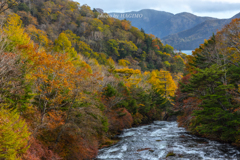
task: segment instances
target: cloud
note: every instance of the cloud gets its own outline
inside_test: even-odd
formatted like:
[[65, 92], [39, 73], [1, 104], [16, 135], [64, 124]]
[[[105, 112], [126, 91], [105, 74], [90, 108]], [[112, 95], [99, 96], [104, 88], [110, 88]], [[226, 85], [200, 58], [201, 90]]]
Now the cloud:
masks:
[[201, 1], [210, 2], [221, 2], [234, 3], [239, 3], [239, 0], [203, 0]]
[[190, 6], [193, 12], [200, 12], [198, 13], [205, 12], [217, 12], [234, 11], [240, 11], [240, 3], [221, 2], [205, 2], [207, 3], [191, 4], [190, 5]]
[[[240, 1], [238, 0], [161, 0], [127, 0], [75, 0], [79, 2], [80, 2], [81, 5], [86, 4], [93, 8], [101, 8], [106, 12], [121, 12], [134, 11], [138, 11], [142, 9], [153, 9], [170, 12], [175, 14], [177, 13], [184, 12], [188, 12], [196, 14], [201, 14], [216, 13], [216, 15], [221, 15], [218, 13], [228, 12], [227, 16], [231, 13], [232, 13], [231, 17], [234, 13], [240, 12]], [[223, 15], [225, 14], [220, 14]]]

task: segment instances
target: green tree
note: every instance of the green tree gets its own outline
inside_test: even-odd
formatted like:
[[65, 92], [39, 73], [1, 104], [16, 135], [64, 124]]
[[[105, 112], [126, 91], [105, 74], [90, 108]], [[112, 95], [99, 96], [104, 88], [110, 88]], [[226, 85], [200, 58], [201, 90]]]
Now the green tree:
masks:
[[144, 40], [145, 37], [143, 32], [141, 32], [138, 28], [134, 27], [131, 27], [130, 32], [139, 39]]
[[203, 102], [199, 106], [199, 110], [195, 110], [193, 116], [195, 116], [190, 127], [193, 132], [198, 133], [209, 136], [210, 135], [223, 140], [230, 141], [234, 141], [236, 137], [235, 136], [239, 134], [238, 128], [240, 124], [240, 119], [235, 110], [238, 106], [232, 102], [232, 95], [227, 92], [235, 87], [231, 84], [225, 84], [222, 82], [222, 78], [225, 74], [225, 71], [220, 67], [216, 65], [213, 65], [209, 68], [203, 69], [197, 69], [198, 73], [194, 74], [190, 80], [190, 83], [185, 85], [183, 83], [182, 93], [186, 92], [191, 96], [199, 98]]
[[167, 44], [164, 46], [164, 52], [169, 53], [173, 53], [174, 48], [171, 46]]
[[24, 3], [20, 3], [18, 6], [18, 10], [20, 11], [24, 11], [29, 12], [30, 10], [28, 6]]
[[56, 52], [63, 53], [70, 53], [68, 54], [72, 60], [74, 60], [78, 59], [77, 53], [75, 49], [72, 47], [72, 43], [71, 42], [68, 38], [69, 34], [68, 36], [67, 34], [63, 32], [63, 33], [60, 34], [58, 38], [58, 39], [55, 40], [55, 44], [54, 49]]
[[119, 56], [118, 47], [119, 49], [118, 44], [118, 42], [114, 39], [109, 39], [111, 40], [107, 41], [107, 53], [108, 55], [113, 57], [115, 59]]
[[28, 132], [28, 129], [26, 124], [23, 119], [22, 121], [19, 115], [16, 111], [9, 111], [5, 109], [1, 108], [0, 111], [0, 159], [13, 160], [20, 160], [20, 156], [28, 149], [27, 145], [30, 134], [30, 132]]
[[136, 45], [131, 41], [121, 41], [117, 42], [119, 43], [119, 48], [120, 58], [125, 58], [126, 56], [130, 56], [134, 54], [137, 50], [138, 49]]
[[[6, 34], [8, 37], [8, 46], [7, 44], [5, 50], [11, 52], [15, 50], [18, 45], [25, 45], [30, 44], [30, 38], [27, 33], [24, 32], [24, 28], [22, 28], [22, 22], [19, 15], [15, 14], [8, 15], [7, 22], [4, 27], [3, 30]], [[1, 31], [2, 33], [2, 30]]]

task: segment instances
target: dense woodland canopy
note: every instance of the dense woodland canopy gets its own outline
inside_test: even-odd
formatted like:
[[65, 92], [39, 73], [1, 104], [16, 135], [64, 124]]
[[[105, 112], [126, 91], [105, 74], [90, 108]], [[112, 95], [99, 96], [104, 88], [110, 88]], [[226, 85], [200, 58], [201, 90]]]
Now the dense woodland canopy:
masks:
[[[155, 120], [159, 120], [172, 113], [173, 102], [172, 98], [177, 87], [177, 81], [181, 78], [187, 55], [180, 53], [174, 53], [171, 46], [162, 44], [161, 40], [132, 26], [129, 21], [110, 18], [97, 18], [100, 13], [86, 5], [80, 5], [79, 3], [68, 0], [22, 0], [16, 6], [15, 1], [6, 1], [2, 9], [0, 32], [0, 103], [0, 159], [14, 160], [19, 159], [29, 160], [52, 159], [90, 159], [96, 156], [99, 148], [116, 142], [111, 139], [123, 129], [136, 125], [149, 123]], [[13, 7], [7, 10], [11, 2]]]
[[194, 133], [207, 137], [232, 143], [239, 146], [240, 139], [239, 135], [240, 131], [239, 127], [240, 127], [240, 72], [240, 19], [234, 19], [231, 23], [225, 26], [222, 30], [217, 32], [217, 34], [212, 36], [209, 40], [205, 40], [204, 44], [201, 44], [199, 48], [195, 49], [192, 55], [188, 56], [188, 62], [186, 65], [186, 72], [179, 85], [178, 91], [176, 93], [176, 109], [180, 109], [182, 113], [178, 120], [180, 125], [185, 127]]
[[[131, 25], [130, 21], [114, 19], [110, 17], [97, 19], [99, 14], [97, 10], [70, 0], [23, 0], [10, 9], [1, 12], [0, 62], [0, 159], [14, 160], [19, 159], [27, 160], [56, 159], [91, 159], [97, 155], [98, 148], [112, 144], [116, 141], [111, 139], [123, 129], [136, 125], [145, 124], [166, 118], [177, 110], [181, 111], [182, 115], [179, 119], [180, 123], [194, 132], [208, 136], [212, 136], [237, 143], [239, 139], [238, 135], [239, 77], [239, 19], [235, 20], [216, 35], [202, 45], [190, 56], [180, 53], [174, 53], [171, 46], [162, 44], [161, 40], [152, 35], [147, 34]], [[175, 109], [173, 109], [175, 92], [177, 88], [177, 82], [182, 78], [182, 83], [176, 93], [176, 102]], [[181, 77], [186, 64], [185, 77]], [[9, 2], [2, 9], [8, 8]]]
[[[182, 72], [184, 67], [182, 59], [184, 55], [180, 57], [175, 57], [172, 46], [162, 44], [161, 40], [152, 35], [145, 34], [143, 30], [140, 31], [138, 28], [131, 26], [131, 22], [126, 20], [120, 20], [105, 16], [101, 16], [99, 12], [95, 9], [91, 10], [90, 6], [84, 5], [80, 5], [79, 3], [68, 0], [37, 0], [33, 1], [29, 0], [21, 0], [26, 3], [21, 3], [12, 10], [19, 15], [23, 21], [23, 25], [34, 32], [33, 27], [45, 32], [51, 42], [55, 45], [55, 41], [59, 36], [62, 33], [68, 34], [69, 41], [71, 41], [72, 45], [77, 52], [86, 56], [84, 57], [97, 59], [100, 64], [106, 64], [107, 59], [111, 56], [114, 61], [125, 59], [131, 62], [131, 67], [135, 69], [140, 69], [144, 71], [156, 69], [162, 69], [170, 71], [174, 73]], [[34, 41], [39, 44], [39, 40], [35, 38]], [[31, 33], [36, 36], [37, 33]]]

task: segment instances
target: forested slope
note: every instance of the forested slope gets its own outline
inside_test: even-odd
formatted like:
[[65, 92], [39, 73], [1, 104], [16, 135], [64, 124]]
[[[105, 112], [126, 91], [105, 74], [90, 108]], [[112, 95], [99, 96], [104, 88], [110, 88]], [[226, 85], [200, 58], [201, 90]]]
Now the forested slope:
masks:
[[[186, 55], [174, 53], [171, 46], [162, 44], [160, 40], [139, 30], [131, 25], [129, 21], [110, 18], [97, 19], [99, 12], [85, 5], [81, 6], [79, 3], [68, 0], [31, 0], [19, 2], [15, 7], [1, 12], [0, 61], [0, 109], [0, 159], [22, 159], [26, 160], [55, 159], [90, 159], [96, 156], [99, 148], [116, 142], [110, 139], [123, 129], [136, 125], [149, 123], [155, 120], [159, 120], [168, 114], [172, 113], [171, 109], [173, 104], [172, 100], [176, 87], [177, 82], [181, 77]], [[2, 9], [7, 8], [7, 3]]]
[[[76, 2], [64, 0], [55, 0], [51, 1], [37, 0], [30, 3], [22, 3], [13, 9], [21, 18], [25, 27], [35, 27], [43, 31], [47, 34], [49, 39], [53, 42], [56, 40], [61, 32], [69, 30], [77, 35], [76, 40], [81, 42], [74, 42], [73, 46], [77, 52], [80, 52], [87, 57], [95, 58], [102, 64], [106, 63], [106, 58], [111, 56], [115, 62], [121, 59], [127, 59], [133, 62], [131, 65], [136, 68], [141, 67], [142, 71], [164, 68], [170, 70], [173, 72], [178, 72], [177, 68], [181, 69], [174, 58], [173, 49], [171, 46], [167, 45], [164, 46], [159, 39], [155, 38], [155, 36], [146, 34], [135, 27], [131, 26], [130, 21], [116, 19], [109, 17], [103, 17], [95, 10], [85, 5], [81, 6]], [[168, 66], [166, 61], [167, 61], [173, 65]], [[101, 56], [95, 57], [97, 52]]]
[[[163, 38], [167, 36], [181, 32], [185, 30], [191, 29], [193, 27], [200, 24], [205, 21], [210, 20], [215, 20], [218, 18], [208, 17], [202, 17], [186, 12], [175, 14], [163, 11], [159, 11], [151, 9], [142, 9], [144, 10], [121, 13], [109, 13], [109, 15], [117, 17], [122, 20], [125, 18], [130, 21], [131, 21], [134, 26], [140, 29], [142, 28], [148, 33], [154, 34], [156, 37]], [[131, 17], [131, 15], [139, 15], [139, 18], [138, 16], [134, 17], [135, 16]], [[129, 15], [130, 17], [127, 16]]]
[[182, 79], [176, 94], [176, 109], [182, 110], [182, 114], [178, 119], [179, 125], [185, 127], [193, 133], [210, 138], [232, 143], [239, 146], [239, 134], [240, 118], [239, 114], [240, 104], [239, 97], [240, 99], [240, 62], [240, 19], [234, 19], [231, 23], [227, 25], [220, 31], [202, 44], [192, 53], [194, 54], [188, 56], [188, 62], [186, 65], [186, 71], [184, 76]]

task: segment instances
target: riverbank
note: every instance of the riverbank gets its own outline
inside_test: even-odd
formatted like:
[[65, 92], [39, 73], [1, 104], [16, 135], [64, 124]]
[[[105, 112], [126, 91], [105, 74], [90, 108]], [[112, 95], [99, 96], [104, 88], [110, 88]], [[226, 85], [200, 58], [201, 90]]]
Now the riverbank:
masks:
[[240, 145], [239, 144], [227, 141], [224, 141], [219, 138], [218, 138], [211, 136], [205, 136], [200, 134], [189, 132], [187, 132], [191, 135], [192, 135], [196, 136], [200, 138], [205, 138], [209, 140], [214, 141], [225, 144], [227, 144], [231, 145], [235, 147], [239, 150], [240, 150]]
[[[143, 127], [151, 124], [155, 121], [153, 120], [151, 121], [145, 122], [136, 124], [136, 123], [131, 125], [131, 127], [127, 126], [126, 126], [122, 128], [120, 128], [120, 130], [109, 131], [109, 135], [108, 138], [107, 138], [102, 142], [100, 144], [98, 148], [99, 149], [106, 147], [109, 147], [114, 145], [120, 141], [121, 140], [117, 137], [123, 133], [123, 130], [133, 128], [139, 127]], [[160, 119], [154, 119], [157, 120], [164, 120], [162, 119], [166, 118], [166, 121], [175, 121], [177, 120], [177, 116], [178, 112], [174, 113], [174, 112], [171, 114], [167, 114], [167, 116], [163, 116], [166, 114], [162, 113], [161, 117], [158, 118]], [[120, 117], [122, 118], [118, 120], [120, 120], [124, 118], [125, 117]], [[112, 127], [115, 128], [117, 127]]]
[[[125, 128], [120, 132], [113, 137], [110, 138], [105, 141], [105, 143], [101, 144], [100, 145], [98, 149], [108, 148], [115, 145], [120, 141], [121, 141], [121, 138], [118, 137], [122, 134], [123, 134], [124, 130], [134, 128], [140, 127], [144, 127], [149, 125], [155, 122], [153, 121], [148, 123], [142, 124], [134, 125], [130, 128]], [[168, 117], [167, 121], [170, 122], [174, 122], [172, 121], [176, 122], [177, 118], [177, 116], [173, 114], [173, 115], [168, 116]]]

